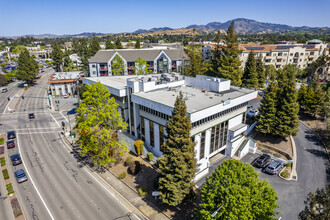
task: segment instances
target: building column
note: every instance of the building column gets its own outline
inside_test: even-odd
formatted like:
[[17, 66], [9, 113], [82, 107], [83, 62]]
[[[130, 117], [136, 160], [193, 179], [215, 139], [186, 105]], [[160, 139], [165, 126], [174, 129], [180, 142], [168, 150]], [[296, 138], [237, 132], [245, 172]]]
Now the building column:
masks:
[[150, 145], [150, 133], [149, 120], [148, 119], [144, 119], [145, 125], [145, 141], [149, 143]]
[[160, 147], [159, 132], [159, 124], [155, 123], [154, 124], [154, 145], [156, 146], [154, 146], [157, 151], [160, 151]]

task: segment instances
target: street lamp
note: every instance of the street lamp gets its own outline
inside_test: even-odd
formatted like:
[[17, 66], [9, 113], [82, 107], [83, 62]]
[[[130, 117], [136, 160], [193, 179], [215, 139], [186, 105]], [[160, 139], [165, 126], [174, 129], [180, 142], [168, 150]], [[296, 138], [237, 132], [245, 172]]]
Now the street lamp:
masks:
[[219, 210], [222, 208], [223, 204], [216, 210], [216, 211], [211, 214], [212, 219], [213, 218], [217, 215]]
[[73, 136], [71, 128], [70, 118], [70, 114], [67, 113], [68, 118], [69, 122], [70, 134], [71, 140], [72, 138], [72, 143], [71, 143], [73, 146]]

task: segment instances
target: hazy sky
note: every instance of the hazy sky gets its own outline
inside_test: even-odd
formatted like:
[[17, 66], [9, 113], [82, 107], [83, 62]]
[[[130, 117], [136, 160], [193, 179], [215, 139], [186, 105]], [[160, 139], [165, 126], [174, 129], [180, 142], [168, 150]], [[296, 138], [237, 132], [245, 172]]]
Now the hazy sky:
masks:
[[213, 21], [222, 22], [237, 18], [246, 18], [264, 22], [283, 24], [294, 26], [306, 26], [319, 27], [330, 26], [330, 0], [231, 0], [165, 0], [161, 1], [153, 0], [131, 0], [125, 1], [115, 0], [25, 0], [0, 0], [0, 36], [7, 36], [31, 34], [42, 34], [46, 33], [55, 34], [75, 34], [85, 32], [98, 32], [107, 33], [132, 32], [138, 29], [149, 29], [155, 27], [162, 27], [166, 26], [174, 28], [185, 27], [192, 24], [206, 24]]

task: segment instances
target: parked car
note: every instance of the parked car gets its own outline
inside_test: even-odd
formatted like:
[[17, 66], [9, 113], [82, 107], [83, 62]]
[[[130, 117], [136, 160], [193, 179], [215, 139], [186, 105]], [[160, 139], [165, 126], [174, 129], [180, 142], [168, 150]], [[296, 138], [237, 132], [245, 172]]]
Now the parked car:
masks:
[[275, 160], [266, 167], [265, 172], [266, 172], [270, 174], [278, 174], [280, 170], [284, 167], [284, 165], [283, 161], [279, 160]]
[[7, 134], [7, 138], [8, 140], [13, 139], [17, 138], [16, 137], [15, 131], [8, 131]]
[[67, 94], [66, 94], [62, 97], [67, 98], [71, 95]]
[[30, 113], [28, 114], [29, 118], [30, 119], [34, 119], [35, 118], [34, 113]]
[[15, 147], [15, 143], [14, 140], [8, 140], [7, 143], [7, 149], [14, 148]]
[[252, 105], [248, 105], [247, 108], [247, 110], [249, 110], [253, 109], [253, 106]]
[[250, 117], [254, 117], [259, 113], [258, 110], [254, 109], [250, 109], [247, 113], [247, 116]]
[[257, 167], [263, 168], [269, 163], [271, 158], [270, 155], [264, 154], [260, 156], [259, 156], [256, 161], [255, 164]]
[[14, 154], [10, 156], [12, 157], [11, 158], [13, 166], [15, 166], [21, 164], [22, 162], [20, 155], [21, 154]]
[[8, 91], [7, 88], [3, 88], [2, 91], [2, 93], [6, 93]]
[[67, 112], [68, 116], [70, 114], [75, 114], [77, 109], [78, 108], [74, 108], [70, 110]]
[[24, 182], [24, 181], [28, 180], [26, 175], [23, 169], [20, 169], [16, 171], [15, 174], [16, 178], [18, 183]]

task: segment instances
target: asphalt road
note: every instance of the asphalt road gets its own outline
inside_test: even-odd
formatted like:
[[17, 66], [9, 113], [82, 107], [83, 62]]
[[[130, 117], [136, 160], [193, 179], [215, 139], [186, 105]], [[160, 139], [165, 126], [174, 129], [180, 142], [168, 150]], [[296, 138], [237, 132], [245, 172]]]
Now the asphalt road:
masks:
[[[298, 219], [298, 215], [304, 208], [304, 201], [306, 200], [308, 192], [315, 192], [317, 188], [323, 188], [330, 183], [330, 169], [328, 157], [323, 147], [315, 134], [310, 131], [307, 127], [300, 123], [299, 130], [300, 128], [298, 135], [294, 137], [297, 153], [297, 167], [298, 181], [290, 181], [284, 180], [276, 176], [272, 176], [261, 172], [261, 169], [256, 168], [260, 178], [265, 179], [273, 186], [276, 191], [279, 198], [277, 202], [279, 206], [278, 210], [280, 213], [277, 217], [283, 219]], [[242, 159], [243, 162], [252, 163], [257, 157], [257, 155], [249, 154]]]
[[[60, 127], [61, 121], [66, 121], [62, 114], [57, 112], [50, 112], [46, 97], [46, 86], [49, 72], [45, 74], [41, 79], [39, 79], [38, 84], [30, 88], [25, 94], [25, 98], [20, 100], [14, 113], [8, 113], [0, 115], [3, 125], [1, 131], [15, 130], [17, 135], [16, 143], [16, 147], [9, 150], [8, 156], [15, 153], [20, 153], [24, 163], [14, 167], [9, 164], [9, 172], [16, 192], [18, 196], [27, 219], [129, 219], [126, 214], [130, 211], [121, 204], [117, 198], [113, 195], [113, 191], [96, 175], [85, 166], [79, 163], [75, 157], [69, 152], [62, 141], [60, 134], [61, 129]], [[18, 184], [15, 180], [14, 171], [23, 168], [29, 177], [28, 181]], [[27, 113], [35, 112], [35, 119], [28, 119]]]

